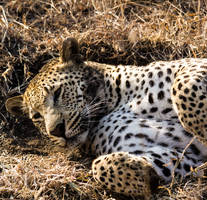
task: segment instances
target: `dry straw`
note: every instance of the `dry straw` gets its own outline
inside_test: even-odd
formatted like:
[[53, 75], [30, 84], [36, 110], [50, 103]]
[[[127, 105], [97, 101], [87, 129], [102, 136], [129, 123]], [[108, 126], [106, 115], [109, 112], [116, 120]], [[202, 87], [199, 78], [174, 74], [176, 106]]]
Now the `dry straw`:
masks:
[[[92, 180], [89, 172], [91, 160], [77, 156], [71, 156], [64, 152], [55, 152], [46, 139], [42, 138], [42, 143], [32, 144], [41, 137], [34, 128], [23, 119], [16, 120], [7, 114], [4, 107], [4, 102], [9, 96], [23, 92], [28, 82], [48, 60], [58, 55], [59, 46], [65, 37], [74, 37], [78, 39], [81, 45], [81, 52], [85, 59], [114, 64], [132, 64], [143, 65], [156, 60], [169, 60], [187, 57], [207, 57], [207, 5], [205, 0], [194, 1], [190, 0], [180, 0], [166, 1], [158, 0], [152, 1], [146, 0], [47, 0], [1, 0], [0, 5], [0, 84], [1, 89], [0, 98], [0, 198], [26, 199], [118, 199], [129, 199], [116, 195], [110, 196], [110, 194], [101, 188]], [[174, 177], [174, 185], [170, 186], [160, 186], [160, 190], [154, 199], [206, 199], [206, 182], [204, 178], [187, 179], [180, 182]]]

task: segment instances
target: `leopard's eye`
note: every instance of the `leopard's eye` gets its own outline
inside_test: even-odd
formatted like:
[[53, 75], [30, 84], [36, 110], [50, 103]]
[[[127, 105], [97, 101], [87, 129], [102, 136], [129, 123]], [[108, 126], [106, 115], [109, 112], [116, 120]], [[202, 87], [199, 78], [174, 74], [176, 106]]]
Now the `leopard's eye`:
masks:
[[34, 119], [38, 119], [41, 118], [41, 117], [40, 113], [35, 113], [37, 114], [34, 114], [32, 118]]
[[53, 96], [54, 100], [54, 104], [55, 103], [57, 102], [59, 97], [61, 93], [61, 87], [59, 87], [54, 93], [54, 98]]

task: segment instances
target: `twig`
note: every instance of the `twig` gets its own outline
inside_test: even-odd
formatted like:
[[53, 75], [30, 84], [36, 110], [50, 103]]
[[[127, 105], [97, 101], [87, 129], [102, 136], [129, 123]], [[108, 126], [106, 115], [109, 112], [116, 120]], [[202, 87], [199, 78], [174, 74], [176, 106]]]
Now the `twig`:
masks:
[[172, 174], [172, 180], [170, 186], [171, 189], [173, 185], [174, 185], [175, 181], [175, 171], [179, 164], [182, 160], [186, 151], [193, 142], [195, 140], [196, 136], [194, 136], [191, 140], [186, 146], [183, 151], [180, 158], [178, 159], [177, 160], [173, 169]]
[[6, 16], [5, 11], [3, 7], [4, 6], [0, 6], [0, 7], [2, 11], [3, 17], [3, 21], [6, 27], [6, 29], [3, 35], [1, 42], [3, 44], [7, 34], [8, 30], [8, 21]]
[[207, 162], [204, 163], [197, 167], [193, 170], [195, 173], [199, 173], [197, 172], [203, 170], [207, 168]]
[[19, 25], [28, 30], [29, 28], [30, 30], [30, 27], [22, 23], [15, 20], [10, 20], [13, 22]]

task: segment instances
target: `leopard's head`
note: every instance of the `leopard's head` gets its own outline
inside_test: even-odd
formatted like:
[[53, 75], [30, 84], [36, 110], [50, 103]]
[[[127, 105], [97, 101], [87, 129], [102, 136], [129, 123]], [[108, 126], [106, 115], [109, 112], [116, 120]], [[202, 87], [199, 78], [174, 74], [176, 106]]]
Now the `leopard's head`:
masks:
[[67, 144], [72, 145], [84, 143], [88, 134], [89, 129], [94, 118], [103, 112], [104, 98], [104, 84], [103, 75], [83, 62], [79, 53], [79, 46], [77, 41], [73, 38], [64, 39], [60, 53], [60, 58], [54, 59], [42, 67], [38, 74], [31, 80], [24, 94], [10, 98], [6, 102], [6, 109], [12, 114], [18, 116], [26, 115], [32, 120], [34, 124], [42, 133], [46, 134], [59, 145], [64, 146]]

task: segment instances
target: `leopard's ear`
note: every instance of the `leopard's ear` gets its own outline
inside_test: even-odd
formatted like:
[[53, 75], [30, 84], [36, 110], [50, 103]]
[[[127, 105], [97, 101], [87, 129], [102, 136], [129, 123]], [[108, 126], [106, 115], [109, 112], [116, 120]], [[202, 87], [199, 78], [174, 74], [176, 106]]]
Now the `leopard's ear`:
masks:
[[12, 97], [8, 99], [7, 100], [5, 104], [5, 106], [8, 112], [12, 114], [13, 115], [18, 116], [22, 116], [24, 114], [22, 109], [23, 105], [23, 95], [19, 95], [19, 96]]
[[72, 62], [81, 63], [82, 61], [81, 55], [79, 53], [79, 46], [78, 41], [74, 38], [68, 38], [63, 41], [62, 47], [60, 51], [60, 60], [62, 63], [66, 63], [72, 61]]
[[89, 68], [85, 68], [85, 78], [84, 76], [86, 83], [85, 97], [89, 100], [100, 99], [104, 100], [105, 96], [104, 87], [105, 89], [105, 84], [103, 75], [96, 70]]

